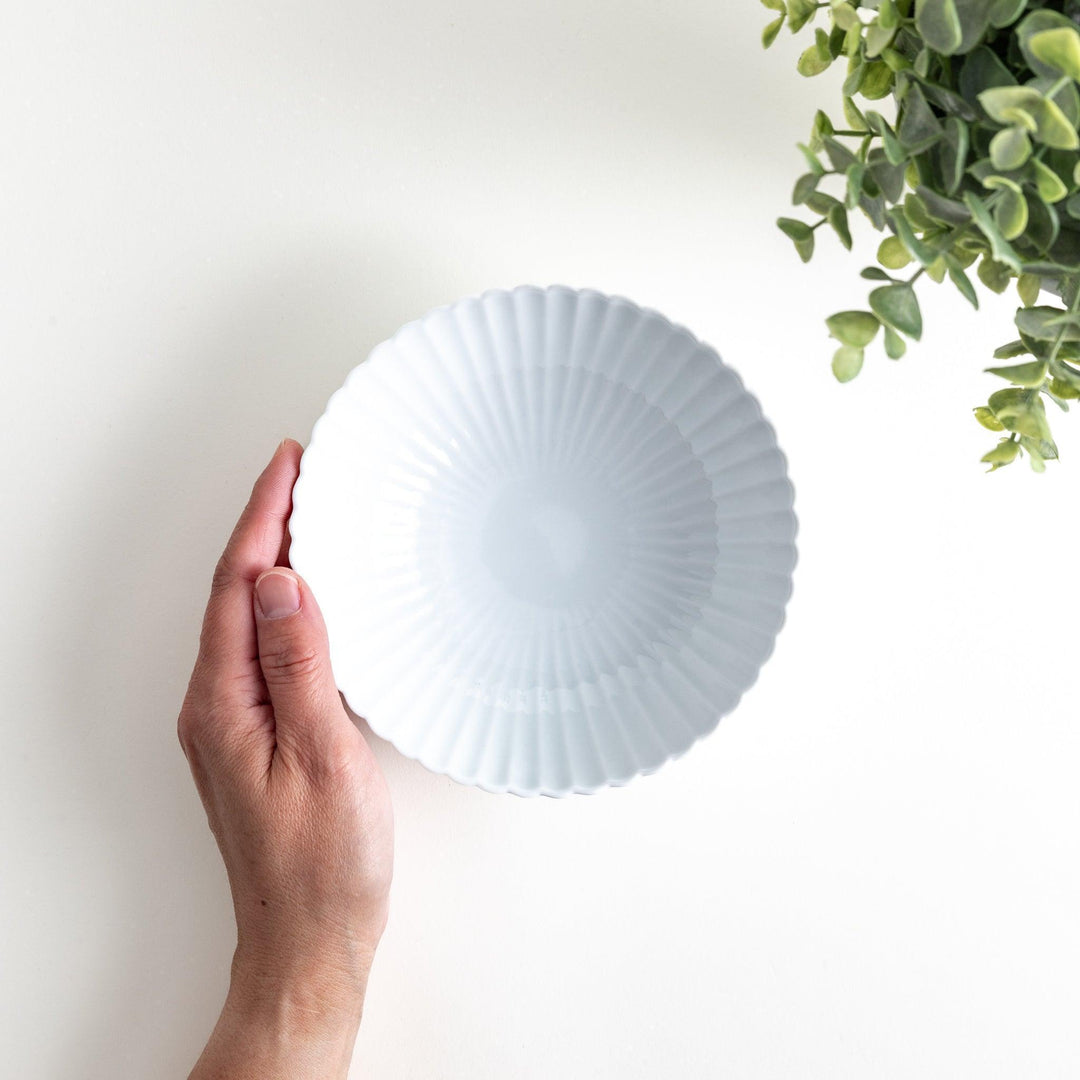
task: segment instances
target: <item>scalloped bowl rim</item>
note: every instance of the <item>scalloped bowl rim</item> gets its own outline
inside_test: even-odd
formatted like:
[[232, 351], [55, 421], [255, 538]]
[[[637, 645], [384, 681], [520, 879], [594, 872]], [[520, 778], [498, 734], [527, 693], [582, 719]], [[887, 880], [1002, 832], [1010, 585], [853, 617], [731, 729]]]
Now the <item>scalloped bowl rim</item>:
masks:
[[[710, 723], [698, 732], [684, 745], [677, 747], [655, 762], [635, 769], [628, 774], [608, 777], [594, 784], [525, 787], [509, 783], [502, 785], [487, 783], [482, 776], [472, 776], [455, 769], [437, 765], [402, 746], [391, 732], [383, 733], [379, 725], [352, 704], [362, 702], [364, 694], [347, 685], [347, 678], [335, 675], [338, 688], [351, 712], [365, 721], [376, 736], [392, 745], [403, 756], [418, 763], [430, 772], [445, 776], [458, 783], [494, 794], [510, 794], [526, 798], [540, 797], [561, 798], [571, 795], [591, 795], [608, 788], [624, 787], [636, 778], [655, 774], [670, 763], [681, 758], [717, 729], [721, 720], [735, 711], [744, 696], [757, 684], [762, 669], [775, 651], [776, 640], [787, 621], [787, 607], [793, 592], [794, 572], [798, 562], [798, 518], [794, 510], [795, 488], [788, 472], [788, 460], [776, 437], [775, 428], [761, 410], [760, 401], [746, 387], [739, 372], [724, 362], [718, 351], [683, 325], [674, 321], [656, 309], [639, 304], [620, 294], [610, 294], [591, 287], [578, 288], [561, 284], [544, 285], [522, 284], [510, 288], [492, 287], [430, 308], [422, 315], [404, 323], [392, 334], [371, 348], [365, 358], [351, 369], [343, 382], [331, 395], [312, 429], [307, 446], [313, 445], [334, 401], [348, 392], [357, 373], [376, 355], [431, 318], [466, 303], [523, 292], [545, 294], [558, 291], [597, 298], [611, 305], [621, 305], [643, 316], [659, 320], [675, 334], [685, 335], [697, 346], [712, 353], [721, 365], [733, 374], [739, 386], [757, 405], [761, 420], [773, 435], [776, 451], [784, 465], [784, 475], [791, 492], [788, 512], [792, 525], [792, 563], [787, 575], [789, 589], [769, 647], [762, 657], [753, 678], [744, 686], [730, 708], [716, 714]], [[299, 474], [293, 488], [293, 509], [305, 486], [307, 453], [301, 459]], [[305, 540], [294, 532], [290, 517], [290, 563], [298, 549], [303, 553]]]

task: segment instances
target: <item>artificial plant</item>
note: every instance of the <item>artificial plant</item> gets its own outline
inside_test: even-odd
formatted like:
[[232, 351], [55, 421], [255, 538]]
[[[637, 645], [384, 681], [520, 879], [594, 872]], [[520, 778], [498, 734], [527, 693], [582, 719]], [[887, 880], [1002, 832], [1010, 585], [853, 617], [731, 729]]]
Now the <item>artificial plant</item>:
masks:
[[[898, 360], [924, 329], [915, 283], [949, 280], [976, 309], [979, 299], [967, 270], [997, 294], [1014, 282], [1022, 305], [1015, 314], [1017, 337], [994, 351], [996, 361], [1018, 361], [986, 369], [1007, 383], [973, 411], [977, 420], [1002, 438], [983, 458], [993, 471], [1025, 454], [1037, 472], [1058, 455], [1044, 406], [1047, 399], [1066, 411], [1080, 391], [1080, 0], [761, 0], [776, 15], [762, 33], [767, 48], [786, 23], [792, 32], [812, 28], [815, 39], [798, 58], [798, 72], [812, 77], [843, 61], [842, 123], [818, 110], [807, 143], [799, 145], [809, 170], [794, 183], [793, 202], [819, 218], [813, 223], [783, 216], [778, 223], [805, 262], [812, 257], [817, 229], [827, 224], [847, 249], [852, 247], [848, 212], [860, 208], [876, 230], [889, 232], [878, 248], [877, 264], [861, 271], [873, 283], [866, 310], [842, 310], [825, 321], [838, 344], [831, 367], [840, 382], [854, 378], [862, 367], [866, 348], [880, 335], [887, 357]], [[884, 99], [896, 104], [893, 120], [865, 105]], [[1042, 292], [1058, 303], [1039, 303]]]

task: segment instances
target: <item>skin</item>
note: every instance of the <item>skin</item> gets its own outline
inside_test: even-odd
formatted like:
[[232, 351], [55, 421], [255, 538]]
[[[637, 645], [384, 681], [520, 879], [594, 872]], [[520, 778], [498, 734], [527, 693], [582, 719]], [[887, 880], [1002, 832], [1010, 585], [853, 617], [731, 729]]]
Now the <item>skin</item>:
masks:
[[323, 618], [307, 585], [288, 566], [288, 521], [302, 447], [286, 439], [260, 476], [215, 572], [194, 669], [178, 721], [178, 734], [226, 867], [235, 911], [237, 936], [229, 991], [219, 1020], [191, 1075], [192, 1080], [346, 1078], [359, 1025], [370, 967], [386, 922], [393, 860], [393, 821], [388, 789], [373, 754], [341, 702], [332, 673]]

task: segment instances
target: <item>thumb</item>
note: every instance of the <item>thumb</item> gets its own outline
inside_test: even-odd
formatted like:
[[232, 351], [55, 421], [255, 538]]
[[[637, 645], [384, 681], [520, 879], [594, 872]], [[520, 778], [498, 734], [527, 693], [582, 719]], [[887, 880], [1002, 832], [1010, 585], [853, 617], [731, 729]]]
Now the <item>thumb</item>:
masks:
[[338, 694], [331, 667], [326, 629], [321, 613], [311, 591], [299, 576], [288, 568], [276, 567], [262, 573], [256, 581], [254, 606], [260, 665], [274, 711], [279, 740], [296, 745], [313, 742], [319, 743], [346, 719]]

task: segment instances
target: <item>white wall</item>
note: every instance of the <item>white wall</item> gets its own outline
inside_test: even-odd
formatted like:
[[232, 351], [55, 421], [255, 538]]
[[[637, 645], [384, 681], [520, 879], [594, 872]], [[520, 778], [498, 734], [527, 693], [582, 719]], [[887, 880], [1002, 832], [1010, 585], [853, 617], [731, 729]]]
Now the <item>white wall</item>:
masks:
[[226, 982], [233, 933], [225, 878], [173, 732], [212, 566], [255, 475], [283, 435], [302, 438], [350, 367], [405, 320], [467, 293], [524, 282], [590, 285], [658, 308], [716, 346], [760, 397], [790, 457], [801, 527], [796, 593], [776, 653], [738, 711], [685, 759], [625, 789], [562, 802], [517, 800], [458, 787], [377, 744], [397, 805], [399, 852], [392, 921], [376, 964], [353, 1074], [358, 1078], [1067, 1077], [1080, 1069], [1079, 729], [1074, 701], [1080, 439], [1074, 416], [1057, 421], [1065, 462], [1038, 479], [1021, 466], [985, 477], [976, 459], [994, 440], [969, 418], [993, 382], [979, 370], [1010, 332], [1011, 300], [987, 297], [981, 314], [925, 281], [926, 343], [896, 365], [876, 353], [853, 385], [833, 383], [822, 316], [863, 302], [874, 234], [860, 217], [861, 256], [827, 241], [808, 269], [771, 222], [784, 212], [813, 108], [834, 101], [838, 79], [803, 82], [792, 69], [800, 44], [786, 33], [768, 55], [757, 44], [767, 12], [752, 0], [347, 3], [342, 0], [160, 3], [6, 4], [0, 41], [0, 329], [5, 554], [0, 807], [0, 1072], [23, 1079], [183, 1076], [213, 1022]]

